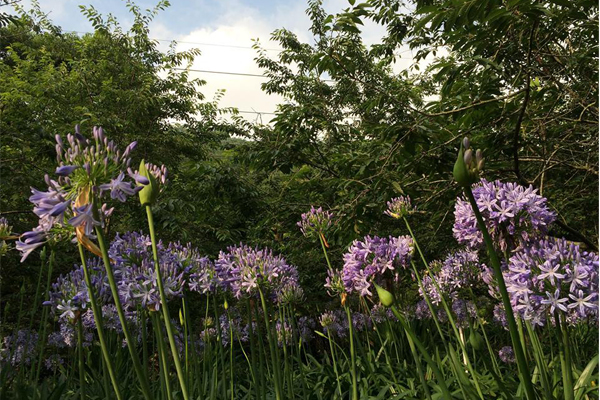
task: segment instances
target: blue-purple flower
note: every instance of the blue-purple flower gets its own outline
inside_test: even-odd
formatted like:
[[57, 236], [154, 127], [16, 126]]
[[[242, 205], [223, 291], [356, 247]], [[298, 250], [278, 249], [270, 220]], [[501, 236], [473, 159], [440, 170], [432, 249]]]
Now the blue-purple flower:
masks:
[[331, 226], [333, 214], [328, 211], [323, 211], [322, 206], [316, 209], [312, 205], [311, 208], [308, 212], [301, 214], [301, 220], [297, 224], [305, 237], [310, 238], [317, 238], [322, 235]]
[[[479, 183], [473, 186], [473, 194], [477, 204], [492, 238], [502, 251], [515, 249], [521, 244], [540, 236], [546, 233], [550, 224], [555, 220], [556, 216], [548, 207], [545, 198], [537, 194], [537, 190], [530, 186], [526, 188], [514, 183], [504, 183], [499, 181], [489, 182], [483, 179]], [[455, 207], [455, 221], [453, 229], [454, 236], [458, 242], [475, 249], [483, 247], [483, 237], [478, 228], [476, 218], [469, 201], [463, 198], [458, 198]]]
[[221, 252], [214, 264], [220, 281], [225, 288], [231, 291], [236, 298], [256, 296], [260, 289], [265, 295], [270, 294], [276, 301], [280, 299], [279, 295], [286, 285], [298, 285], [298, 275], [296, 267], [289, 265], [283, 257], [276, 255], [269, 249], [254, 249], [245, 245], [229, 247], [227, 252]]
[[546, 316], [563, 315], [569, 323], [576, 323], [581, 320], [590, 317], [596, 319], [598, 314], [598, 256], [594, 253], [581, 251], [578, 245], [564, 239], [548, 238], [536, 241], [514, 253], [510, 259], [504, 275], [512, 306], [521, 317], [538, 325], [543, 324]]
[[382, 283], [386, 277], [398, 282], [400, 271], [408, 266], [411, 260], [414, 249], [413, 239], [409, 236], [382, 238], [375, 236], [365, 236], [362, 241], [355, 240], [344, 257], [344, 263], [342, 277], [346, 291], [350, 293], [356, 292], [363, 296], [371, 296], [372, 282]]
[[415, 208], [412, 204], [409, 196], [401, 196], [394, 198], [387, 202], [387, 210], [383, 213], [393, 218], [398, 219], [405, 217], [410, 214], [414, 212]]

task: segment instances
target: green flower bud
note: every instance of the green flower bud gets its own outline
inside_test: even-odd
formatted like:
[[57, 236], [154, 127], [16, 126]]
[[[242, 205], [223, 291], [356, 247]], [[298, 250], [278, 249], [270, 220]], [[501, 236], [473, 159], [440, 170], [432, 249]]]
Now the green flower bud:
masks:
[[159, 186], [154, 176], [147, 171], [144, 160], [142, 160], [140, 164], [139, 170], [139, 174], [145, 177], [149, 180], [149, 184], [145, 185], [137, 184], [145, 187], [139, 192], [140, 201], [143, 206], [155, 204], [159, 191]]
[[393, 305], [394, 301], [394, 296], [388, 291], [379, 286], [379, 285], [375, 284], [375, 287], [380, 300], [381, 304], [386, 307], [390, 307]]
[[225, 298], [224, 305], [224, 309], [227, 310], [228, 310], [229, 307], [228, 302]]
[[476, 331], [472, 329], [469, 337], [469, 341], [474, 350], [478, 351], [482, 350], [484, 345], [484, 341], [481, 335]]
[[453, 175], [458, 184], [464, 187], [470, 186], [471, 181], [464, 158], [464, 154], [462, 142], [461, 145], [456, 162], [455, 162], [453, 170]]

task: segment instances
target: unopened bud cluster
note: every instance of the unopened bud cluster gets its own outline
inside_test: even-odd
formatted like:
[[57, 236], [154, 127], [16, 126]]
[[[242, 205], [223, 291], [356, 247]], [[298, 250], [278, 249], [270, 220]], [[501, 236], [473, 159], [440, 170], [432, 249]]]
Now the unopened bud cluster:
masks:
[[453, 173], [455, 180], [462, 186], [469, 186], [478, 181], [480, 171], [483, 171], [484, 162], [481, 150], [477, 149], [475, 152], [470, 147], [469, 139], [465, 137], [462, 142], [454, 168]]

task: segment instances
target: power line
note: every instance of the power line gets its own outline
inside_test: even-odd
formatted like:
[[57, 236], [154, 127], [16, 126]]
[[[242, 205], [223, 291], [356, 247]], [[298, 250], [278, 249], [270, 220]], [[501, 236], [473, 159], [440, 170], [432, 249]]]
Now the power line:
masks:
[[[249, 46], [234, 45], [213, 43], [200, 42], [182, 41], [177, 40], [173, 39], [165, 39], [151, 38], [149, 39], [164, 42], [174, 42], [184, 44], [189, 44], [205, 46], [218, 47], [232, 48], [243, 49], [255, 50], [253, 47]], [[93, 34], [93, 32], [75, 31], [64, 31], [68, 33], [85, 34]], [[281, 52], [284, 50], [280, 49], [268, 48], [263, 48], [263, 50], [270, 51]]]
[[[184, 71], [215, 74], [243, 76], [255, 77], [267, 79], [270, 78], [264, 75], [245, 73], [218, 71], [207, 70], [193, 69], [179, 68], [173, 67], [175, 68], [170, 68], [171, 70]], [[326, 79], [322, 79], [321, 82], [335, 82], [334, 80]]]

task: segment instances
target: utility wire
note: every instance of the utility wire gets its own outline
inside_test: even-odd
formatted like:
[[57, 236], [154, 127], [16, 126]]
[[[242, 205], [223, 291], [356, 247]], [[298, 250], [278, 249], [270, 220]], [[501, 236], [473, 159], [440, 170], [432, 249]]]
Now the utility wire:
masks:
[[[255, 77], [267, 79], [268, 77], [264, 75], [257, 74], [243, 73], [234, 72], [218, 71], [207, 70], [193, 69], [180, 68], [174, 67], [175, 68], [170, 68], [171, 70], [184, 71], [196, 72], [203, 73], [230, 75], [243, 76]], [[323, 79], [320, 81], [325, 82], [336, 82], [333, 80], [327, 79]]]

